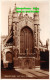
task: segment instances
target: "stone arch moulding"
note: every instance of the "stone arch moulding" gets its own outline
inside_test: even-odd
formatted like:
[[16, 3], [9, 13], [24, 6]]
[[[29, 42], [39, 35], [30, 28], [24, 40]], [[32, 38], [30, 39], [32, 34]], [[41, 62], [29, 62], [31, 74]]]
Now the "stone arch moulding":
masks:
[[13, 57], [12, 52], [8, 51], [6, 53], [6, 61], [9, 61], [11, 64], [12, 62]]
[[[28, 20], [26, 21], [27, 20], [23, 20], [19, 22], [17, 27], [19, 31], [20, 30], [25, 26], [27, 26], [32, 29], [33, 32], [34, 30], [34, 26], [33, 22]], [[27, 25], [26, 23], [27, 21]]]
[[23, 26], [20, 30], [21, 33], [21, 30], [25, 28], [25, 27], [29, 28], [33, 33], [33, 31], [31, 27], [26, 25], [27, 26]]
[[8, 51], [12, 53], [13, 52], [9, 49], [5, 49], [5, 51], [4, 49], [5, 55]]

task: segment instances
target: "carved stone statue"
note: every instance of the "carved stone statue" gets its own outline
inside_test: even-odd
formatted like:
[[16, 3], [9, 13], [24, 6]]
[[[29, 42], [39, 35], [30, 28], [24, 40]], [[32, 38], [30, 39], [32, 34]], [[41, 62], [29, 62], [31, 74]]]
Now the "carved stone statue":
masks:
[[14, 50], [15, 56], [16, 57], [18, 57], [19, 51], [20, 50], [16, 49]]
[[27, 56], [28, 54], [28, 47], [26, 50]]

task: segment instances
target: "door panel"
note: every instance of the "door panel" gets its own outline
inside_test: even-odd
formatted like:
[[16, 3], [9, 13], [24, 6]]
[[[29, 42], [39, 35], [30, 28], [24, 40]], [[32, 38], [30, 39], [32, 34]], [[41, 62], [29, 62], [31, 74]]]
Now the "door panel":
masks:
[[12, 54], [11, 52], [7, 52], [6, 55], [6, 60], [10, 62], [11, 64], [12, 62], [12, 57], [13, 59]]
[[20, 53], [25, 53], [25, 51], [27, 48], [29, 53], [33, 53], [33, 33], [31, 29], [27, 27], [25, 27], [21, 30], [20, 37]]

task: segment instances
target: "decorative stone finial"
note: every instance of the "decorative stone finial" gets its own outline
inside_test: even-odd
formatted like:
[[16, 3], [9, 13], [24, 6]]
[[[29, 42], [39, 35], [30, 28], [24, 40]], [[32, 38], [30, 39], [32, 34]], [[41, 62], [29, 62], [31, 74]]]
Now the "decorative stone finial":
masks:
[[16, 7], [16, 2], [15, 4], [15, 9]]
[[9, 10], [9, 15], [11, 12], [11, 7]]
[[47, 39], [46, 42], [46, 46], [50, 45], [49, 44], [49, 39]]
[[23, 16], [22, 9], [21, 10], [20, 16]]
[[27, 12], [26, 10], [26, 14], [27, 16]]

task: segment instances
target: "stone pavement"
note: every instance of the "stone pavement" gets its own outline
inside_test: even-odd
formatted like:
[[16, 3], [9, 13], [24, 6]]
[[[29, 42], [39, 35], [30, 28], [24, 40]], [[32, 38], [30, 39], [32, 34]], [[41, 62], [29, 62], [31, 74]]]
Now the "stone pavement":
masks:
[[35, 68], [33, 69], [14, 69], [17, 71], [21, 73], [26, 75], [28, 77], [33, 78], [31, 77], [38, 79], [42, 79], [40, 78], [45, 79], [45, 78], [48, 79], [49, 77], [49, 72], [47, 71], [42, 70], [39, 68]]

